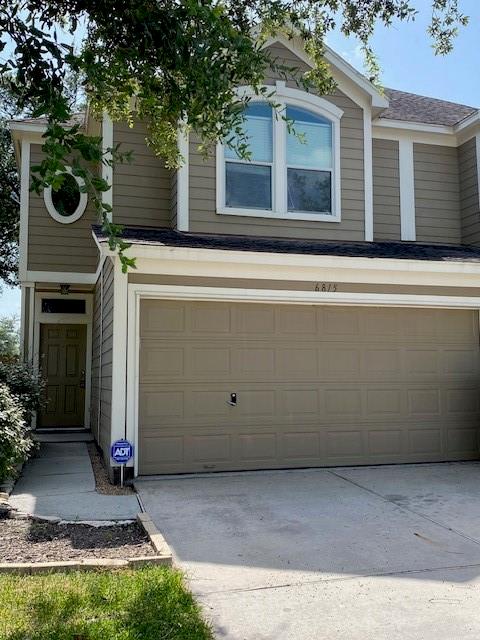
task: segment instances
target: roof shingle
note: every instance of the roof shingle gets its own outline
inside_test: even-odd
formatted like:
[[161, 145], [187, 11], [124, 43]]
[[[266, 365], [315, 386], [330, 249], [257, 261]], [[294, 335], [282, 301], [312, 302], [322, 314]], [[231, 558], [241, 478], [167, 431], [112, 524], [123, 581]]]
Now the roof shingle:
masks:
[[389, 107], [381, 113], [380, 119], [388, 119], [429, 124], [452, 126], [459, 122], [470, 115], [478, 111], [476, 108], [443, 100], [410, 93], [393, 89], [384, 89], [390, 103]]
[[[332, 242], [312, 240], [285, 239], [256, 236], [224, 235], [192, 233], [163, 228], [126, 227], [123, 231], [122, 238], [133, 245], [163, 246], [208, 249], [293, 254], [334, 256], [345, 257], [377, 258], [455, 262], [469, 262], [480, 263], [480, 247], [453, 245], [433, 245], [409, 242]], [[94, 225], [93, 230], [99, 242], [105, 242], [107, 238], [99, 225]]]

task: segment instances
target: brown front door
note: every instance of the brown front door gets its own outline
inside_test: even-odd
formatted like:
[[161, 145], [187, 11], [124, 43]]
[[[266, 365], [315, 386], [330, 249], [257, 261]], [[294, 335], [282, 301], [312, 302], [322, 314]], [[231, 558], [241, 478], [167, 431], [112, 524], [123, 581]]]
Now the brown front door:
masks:
[[38, 426], [45, 428], [52, 427], [84, 427], [85, 386], [86, 332], [86, 325], [54, 324], [42, 324], [40, 339], [40, 365], [43, 377], [46, 383], [46, 405], [39, 415]]

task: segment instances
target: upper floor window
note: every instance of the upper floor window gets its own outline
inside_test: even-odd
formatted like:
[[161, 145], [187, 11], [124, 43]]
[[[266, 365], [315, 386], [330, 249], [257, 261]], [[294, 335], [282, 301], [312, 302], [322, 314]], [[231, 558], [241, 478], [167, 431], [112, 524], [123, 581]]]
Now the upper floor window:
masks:
[[79, 177], [73, 175], [69, 167], [65, 172], [59, 173], [63, 179], [59, 188], [55, 190], [51, 187], [44, 189], [44, 202], [51, 217], [58, 222], [68, 224], [76, 221], [82, 216], [86, 208], [87, 202], [87, 194], [81, 191], [84, 185], [84, 181]]
[[236, 152], [227, 146], [219, 146], [217, 154], [217, 212], [225, 214], [330, 221], [340, 221], [340, 144], [339, 127], [341, 112], [338, 108], [322, 99], [300, 91], [287, 89], [282, 85], [284, 95], [275, 95], [288, 122], [293, 120], [293, 132], [283, 117], [279, 117], [267, 102], [250, 102], [246, 109], [243, 128], [247, 138], [250, 155], [248, 160], [240, 158]]

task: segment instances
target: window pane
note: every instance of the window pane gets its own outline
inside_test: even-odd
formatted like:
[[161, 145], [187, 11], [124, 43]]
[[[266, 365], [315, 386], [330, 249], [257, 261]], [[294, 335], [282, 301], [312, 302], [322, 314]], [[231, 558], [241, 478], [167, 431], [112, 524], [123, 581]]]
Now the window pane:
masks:
[[[286, 113], [288, 118], [294, 120], [295, 133], [287, 133], [287, 165], [292, 166], [320, 169], [332, 169], [332, 123], [328, 120], [302, 109], [287, 106]], [[304, 140], [299, 140], [298, 135]]]
[[85, 300], [74, 299], [66, 298], [60, 298], [52, 299], [46, 298], [42, 299], [41, 305], [42, 313], [59, 313], [82, 314], [86, 314], [86, 305]]
[[288, 168], [287, 172], [288, 190], [288, 210], [291, 211], [331, 213], [331, 172]]
[[271, 209], [271, 168], [267, 166], [239, 163], [226, 162], [226, 207], [235, 207], [261, 209]]
[[75, 213], [80, 201], [80, 191], [79, 186], [75, 178], [70, 173], [63, 173], [64, 180], [60, 188], [56, 191], [52, 190], [52, 202], [57, 212], [61, 215], [67, 217]]
[[[272, 109], [267, 105], [255, 103], [248, 106], [245, 113], [246, 120], [243, 126], [245, 133], [248, 138], [249, 151], [251, 152], [251, 160], [259, 162], [272, 162], [273, 149], [272, 136]], [[225, 146], [225, 157], [229, 159], [237, 159], [238, 155], [231, 149]]]

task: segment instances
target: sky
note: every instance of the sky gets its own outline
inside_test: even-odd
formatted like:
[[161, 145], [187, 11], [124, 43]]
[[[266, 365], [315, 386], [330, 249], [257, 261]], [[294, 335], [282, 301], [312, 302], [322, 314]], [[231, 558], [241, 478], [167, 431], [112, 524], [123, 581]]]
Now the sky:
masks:
[[[415, 5], [419, 10], [417, 18], [411, 22], [395, 23], [388, 28], [377, 26], [372, 42], [373, 47], [378, 57], [382, 70], [381, 81], [384, 86], [460, 103], [475, 107], [480, 107], [480, 75], [478, 69], [480, 61], [478, 50], [480, 35], [480, 0], [460, 0], [460, 5], [463, 12], [470, 17], [470, 24], [462, 30], [455, 42], [455, 49], [447, 56], [435, 56], [426, 32], [430, 17], [431, 0], [416, 0]], [[353, 38], [346, 38], [337, 31], [329, 34], [327, 41], [329, 46], [360, 71], [364, 71], [359, 43]], [[4, 286], [0, 292], [0, 316], [16, 314], [20, 315], [20, 294], [18, 289], [11, 289]]]

